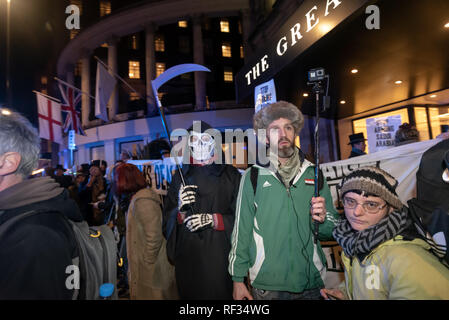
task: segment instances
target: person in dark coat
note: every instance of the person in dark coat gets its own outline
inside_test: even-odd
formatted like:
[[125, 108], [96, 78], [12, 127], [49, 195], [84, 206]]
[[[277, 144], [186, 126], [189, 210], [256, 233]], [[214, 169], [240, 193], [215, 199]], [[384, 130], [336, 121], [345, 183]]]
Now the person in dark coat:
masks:
[[174, 265], [180, 299], [232, 299], [233, 282], [227, 270], [228, 266], [228, 256], [231, 246], [231, 235], [233, 228], [236, 203], [241, 175], [237, 169], [230, 165], [213, 163], [219, 157], [215, 157], [221, 150], [219, 143], [215, 144], [215, 139], [209, 134], [204, 132], [211, 127], [206, 122], [201, 122], [201, 130], [189, 128], [189, 151], [191, 155], [189, 163], [183, 165], [182, 171], [185, 179], [186, 186], [181, 186], [181, 178], [177, 170], [170, 185], [164, 205], [163, 220], [163, 233], [167, 241], [167, 249], [169, 258]]
[[54, 180], [59, 183], [61, 187], [66, 188], [68, 189], [73, 183], [72, 177], [67, 175], [63, 175], [66, 170], [61, 164], [58, 164], [55, 169]]
[[357, 133], [349, 136], [350, 142], [347, 144], [351, 144], [352, 148], [349, 158], [355, 157], [363, 155], [366, 155], [365, 151], [366, 147], [366, 143], [365, 142], [366, 140], [363, 133]]
[[[66, 217], [76, 222], [82, 221], [82, 217], [75, 202], [69, 198], [68, 191], [60, 186], [49, 176], [27, 179], [38, 163], [40, 148], [40, 139], [37, 131], [26, 118], [15, 112], [11, 112], [7, 115], [0, 114], [0, 300], [9, 299], [51, 299], [71, 299], [77, 296], [75, 288], [68, 279], [73, 273], [67, 272], [69, 266], [75, 265], [79, 254], [74, 235], [66, 221]], [[38, 210], [39, 213], [18, 220], [12, 225], [13, 219], [24, 213]]]

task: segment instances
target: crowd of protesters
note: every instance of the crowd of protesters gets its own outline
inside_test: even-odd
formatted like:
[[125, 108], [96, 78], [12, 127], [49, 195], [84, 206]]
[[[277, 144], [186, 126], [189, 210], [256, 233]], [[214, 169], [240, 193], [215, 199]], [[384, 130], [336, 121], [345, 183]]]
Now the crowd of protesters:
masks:
[[[86, 221], [91, 226], [107, 225], [115, 232], [118, 254], [126, 260], [119, 270], [117, 288], [120, 298], [141, 299], [262, 299], [300, 300], [305, 299], [449, 299], [449, 268], [432, 253], [421, 235], [414, 230], [407, 208], [396, 193], [397, 180], [384, 170], [372, 167], [355, 170], [342, 180], [339, 190], [345, 212], [340, 215], [335, 208], [325, 178], [319, 186], [320, 196], [315, 196], [314, 166], [294, 143], [304, 125], [304, 117], [296, 106], [282, 100], [260, 110], [254, 117], [254, 129], [267, 129], [268, 163], [259, 163], [246, 170], [243, 176], [231, 165], [215, 163], [221, 149], [207, 129], [212, 129], [207, 123], [201, 122], [200, 131], [191, 126], [186, 147], [191, 155], [190, 162], [176, 172], [169, 187], [167, 196], [163, 197], [150, 188], [142, 172], [134, 165], [127, 162], [127, 154], [110, 166], [103, 159], [80, 165], [71, 175], [61, 165], [46, 168], [42, 176], [29, 179], [39, 157], [39, 138], [36, 130], [21, 114], [0, 115], [0, 299], [72, 299], [75, 293], [66, 286], [66, 267], [77, 257], [79, 249], [74, 238], [55, 211], [74, 221]], [[346, 281], [338, 288], [325, 288], [324, 276], [327, 262], [319, 241], [335, 240], [342, 246]], [[8, 228], [17, 216], [31, 210], [38, 210], [43, 214], [30, 216], [15, 228]], [[364, 144], [365, 137], [353, 135], [350, 144]], [[356, 155], [364, 155], [364, 147]], [[449, 168], [449, 152], [445, 164]], [[320, 231], [314, 232], [317, 223]]]

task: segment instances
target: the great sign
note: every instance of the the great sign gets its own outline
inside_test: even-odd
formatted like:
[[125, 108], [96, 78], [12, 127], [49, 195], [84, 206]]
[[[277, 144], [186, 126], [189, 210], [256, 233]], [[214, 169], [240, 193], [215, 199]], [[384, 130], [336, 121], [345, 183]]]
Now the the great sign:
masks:
[[239, 72], [236, 77], [236, 81], [237, 99], [240, 101], [252, 93], [255, 86], [259, 84], [267, 81], [294, 59], [322, 37], [363, 5], [369, 0], [306, 0], [301, 5], [298, 10], [294, 13], [271, 39], [262, 45], [263, 49], [257, 52], [253, 57]]

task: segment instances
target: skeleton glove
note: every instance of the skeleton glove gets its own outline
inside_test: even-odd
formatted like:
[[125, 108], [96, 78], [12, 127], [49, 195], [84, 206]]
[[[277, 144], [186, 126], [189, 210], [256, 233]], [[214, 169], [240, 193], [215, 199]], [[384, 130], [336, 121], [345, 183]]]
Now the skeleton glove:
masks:
[[188, 185], [184, 186], [182, 184], [179, 191], [178, 204], [178, 208], [179, 212], [183, 213], [188, 212], [189, 208], [193, 206], [196, 200], [196, 191], [198, 187], [195, 185]]
[[212, 228], [214, 227], [213, 216], [212, 214], [195, 214], [188, 216], [184, 221], [185, 226], [192, 232], [199, 231], [203, 230], [207, 228]]

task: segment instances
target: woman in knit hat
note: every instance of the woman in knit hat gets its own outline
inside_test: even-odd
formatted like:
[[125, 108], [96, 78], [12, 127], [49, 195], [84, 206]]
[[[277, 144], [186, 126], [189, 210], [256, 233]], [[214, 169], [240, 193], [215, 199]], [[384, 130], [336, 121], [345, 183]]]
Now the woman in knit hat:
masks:
[[333, 231], [334, 237], [343, 249], [342, 258], [345, 270], [346, 283], [337, 289], [322, 289], [321, 293], [324, 298], [329, 299], [380, 300], [385, 299], [449, 299], [449, 269], [440, 262], [437, 257], [430, 252], [430, 247], [416, 232], [408, 216], [408, 210], [401, 202], [396, 192], [397, 180], [386, 172], [376, 167], [363, 167], [352, 172], [343, 179], [340, 184], [340, 196], [343, 202], [345, 215]]

